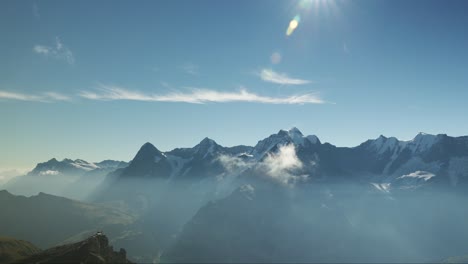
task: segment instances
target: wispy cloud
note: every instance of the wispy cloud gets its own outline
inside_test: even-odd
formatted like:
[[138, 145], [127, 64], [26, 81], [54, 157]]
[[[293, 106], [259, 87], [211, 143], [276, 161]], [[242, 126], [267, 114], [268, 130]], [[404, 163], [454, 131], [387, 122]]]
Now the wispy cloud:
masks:
[[57, 101], [71, 101], [71, 97], [69, 97], [69, 96], [54, 92], [46, 92], [42, 94], [44, 95], [42, 96], [46, 97], [46, 99]]
[[65, 95], [54, 92], [46, 92], [39, 94], [35, 94], [19, 93], [15, 92], [3, 91], [0, 90], [0, 100], [10, 100], [29, 101], [42, 102], [63, 101], [70, 101], [71, 99], [70, 97]]
[[343, 52], [347, 54], [351, 53], [350, 52], [346, 42], [343, 42]]
[[232, 92], [224, 92], [206, 89], [191, 88], [189, 92], [183, 92], [177, 91], [164, 94], [150, 94], [114, 86], [101, 85], [96, 91], [83, 91], [79, 93], [79, 96], [87, 99], [108, 101], [113, 100], [131, 100], [138, 101], [161, 102], [179, 102], [200, 104], [213, 102], [215, 103], [238, 102], [263, 103], [266, 104], [320, 104], [325, 102], [316, 94], [312, 93], [282, 97], [274, 97], [258, 95], [243, 88], [238, 91]]
[[70, 49], [67, 48], [61, 41], [59, 37], [55, 37], [55, 46], [36, 45], [33, 47], [33, 51], [38, 54], [40, 54], [47, 57], [54, 57], [52, 58], [63, 60], [70, 64], [74, 64], [75, 63], [75, 59], [73, 54]]
[[285, 73], [279, 73], [274, 71], [270, 69], [262, 69], [259, 75], [262, 80], [268, 82], [285, 85], [301, 85], [311, 83], [311, 81], [302, 79], [294, 78], [293, 78], [289, 76]]
[[193, 75], [198, 75], [199, 73], [199, 69], [198, 65], [196, 65], [191, 63], [187, 63], [183, 65], [182, 64], [181, 69], [188, 74]]
[[33, 14], [36, 19], [40, 19], [40, 15], [38, 6], [36, 2], [34, 2], [32, 6], [32, 10]]

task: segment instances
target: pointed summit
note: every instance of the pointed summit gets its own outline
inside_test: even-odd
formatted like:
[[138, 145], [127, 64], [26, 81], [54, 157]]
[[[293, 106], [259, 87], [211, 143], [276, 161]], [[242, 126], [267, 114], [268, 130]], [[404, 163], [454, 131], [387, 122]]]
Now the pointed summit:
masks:
[[301, 131], [295, 127], [292, 128], [288, 130], [288, 135], [291, 139], [296, 145], [300, 145], [304, 144], [304, 137]]
[[210, 146], [208, 145], [213, 145], [213, 144], [217, 145], [217, 144], [214, 140], [207, 137], [206, 137], [197, 145], [202, 146], [206, 145]]
[[145, 145], [144, 143], [140, 149], [141, 150], [157, 150], [157, 149], [154, 145], [149, 142], [146, 142]]
[[170, 173], [170, 165], [167, 160], [166, 156], [153, 145], [147, 141], [140, 149], [128, 167], [125, 168], [119, 177], [136, 177], [165, 178], [169, 177]]
[[410, 141], [409, 142], [409, 146], [412, 150], [414, 152], [421, 152], [425, 151], [429, 149], [436, 143], [437, 143], [440, 138], [438, 136], [421, 132], [420, 132]]
[[298, 146], [306, 147], [311, 145], [309, 144], [315, 144], [319, 143], [320, 145], [320, 141], [317, 136], [312, 135], [305, 137], [299, 129], [295, 127], [290, 128], [292, 129], [286, 130], [282, 129], [276, 134], [270, 135], [269, 137], [259, 141], [254, 148], [252, 152], [253, 156], [258, 159], [264, 156], [268, 152], [272, 150], [281, 145], [293, 144], [297, 147]]
[[201, 142], [194, 147], [194, 149], [195, 153], [202, 154], [205, 156], [214, 152], [220, 147], [214, 140], [207, 137], [205, 137]]
[[384, 140], [388, 138], [383, 135], [381, 135], [376, 139], [379, 140]]
[[133, 161], [145, 159], [150, 158], [150, 159], [154, 159], [155, 156], [159, 156], [162, 155], [160, 151], [153, 145], [150, 143], [148, 142], [144, 144], [137, 153], [133, 160]]
[[288, 130], [288, 133], [291, 135], [298, 135], [303, 136], [302, 132], [297, 128], [296, 127], [292, 127], [292, 128]]

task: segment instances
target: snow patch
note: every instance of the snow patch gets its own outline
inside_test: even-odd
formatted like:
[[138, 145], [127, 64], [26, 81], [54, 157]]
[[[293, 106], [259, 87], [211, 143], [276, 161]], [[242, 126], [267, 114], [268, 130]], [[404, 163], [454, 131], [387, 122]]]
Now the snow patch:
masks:
[[304, 137], [300, 130], [294, 127], [287, 131], [287, 132], [289, 136], [293, 142], [294, 144], [299, 145], [303, 145], [304, 143]]
[[74, 161], [69, 164], [73, 166], [75, 166], [74, 167], [88, 171], [89, 171], [100, 168], [96, 164], [87, 162], [83, 160], [78, 159]]
[[438, 141], [438, 137], [435, 135], [428, 134], [424, 133], [419, 133], [414, 139], [407, 142], [407, 147], [409, 147], [413, 153], [420, 153], [425, 151], [431, 148]]
[[417, 171], [424, 171], [436, 174], [440, 171], [442, 165], [438, 162], [425, 163], [420, 157], [413, 157], [404, 164], [399, 167], [391, 176], [391, 178], [395, 179], [399, 177], [404, 175], [408, 175]]
[[259, 141], [252, 151], [253, 156], [258, 160], [264, 157], [266, 153], [267, 153], [276, 146], [280, 147], [292, 143], [296, 146], [304, 146], [306, 140], [313, 144], [320, 143], [318, 137], [312, 135], [305, 137], [303, 135], [297, 128], [294, 127], [288, 130], [280, 130], [279, 133], [272, 135], [265, 139]]
[[435, 174], [429, 172], [423, 171], [415, 171], [415, 172], [405, 175], [399, 177], [396, 179], [411, 178], [422, 179], [425, 181], [427, 181], [436, 176]]
[[45, 170], [47, 171], [42, 171], [38, 174], [43, 175], [58, 175], [59, 173], [59, 171], [53, 170]]
[[[167, 160], [168, 160], [172, 168], [172, 170], [169, 180], [172, 180], [176, 175], [180, 175], [183, 168], [184, 168], [185, 164], [192, 160], [190, 157], [190, 159], [186, 159], [176, 156], [167, 154]], [[185, 173], [187, 172], [186, 170]]]
[[306, 137], [309, 142], [313, 144], [316, 144], [320, 142], [317, 136], [313, 135], [310, 135]]

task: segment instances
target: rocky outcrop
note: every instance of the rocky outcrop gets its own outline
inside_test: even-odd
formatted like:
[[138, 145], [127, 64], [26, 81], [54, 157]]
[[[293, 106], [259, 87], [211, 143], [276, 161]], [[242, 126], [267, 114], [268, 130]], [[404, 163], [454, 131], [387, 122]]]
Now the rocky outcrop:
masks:
[[123, 248], [118, 251], [114, 251], [113, 247], [109, 245], [109, 242], [107, 237], [100, 232], [80, 242], [54, 247], [20, 260], [19, 263], [96, 263], [131, 263], [126, 256], [126, 252]]

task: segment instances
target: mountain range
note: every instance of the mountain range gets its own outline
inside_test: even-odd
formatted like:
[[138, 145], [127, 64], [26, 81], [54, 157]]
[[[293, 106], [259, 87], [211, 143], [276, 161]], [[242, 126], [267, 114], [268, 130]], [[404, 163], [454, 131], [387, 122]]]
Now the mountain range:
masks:
[[95, 163], [89, 162], [79, 159], [74, 160], [66, 159], [59, 161], [54, 158], [46, 162], [40, 163], [31, 171], [25, 175], [16, 177], [7, 182], [3, 187], [16, 194], [27, 195], [34, 195], [41, 192], [82, 200], [86, 198], [95, 187], [104, 180], [107, 174], [119, 168], [125, 167], [129, 164], [121, 161], [107, 160]]
[[[289, 130], [282, 130], [260, 141], [253, 147], [246, 146], [224, 147], [219, 145], [213, 140], [206, 138], [193, 148], [180, 148], [170, 151], [162, 152], [150, 143], [144, 144], [127, 167], [113, 174], [113, 181], [132, 178], [163, 179], [168, 181], [181, 180], [200, 180], [226, 176], [236, 170], [237, 174], [263, 169], [268, 161], [275, 158], [278, 153], [295, 158], [291, 162], [296, 162], [294, 170], [290, 177], [284, 177], [285, 184], [289, 184], [298, 179], [298, 175], [302, 176], [302, 182], [311, 182], [340, 180], [365, 181], [375, 183], [376, 189], [395, 188], [413, 188], [434, 183], [442, 186], [456, 188], [465, 184], [468, 177], [468, 137], [451, 137], [444, 134], [434, 135], [420, 133], [411, 140], [407, 141], [402, 141], [392, 137], [381, 136], [376, 139], [367, 141], [355, 147], [337, 147], [328, 143], [322, 143], [316, 135], [304, 136], [296, 127]], [[291, 170], [288, 164], [284, 164], [286, 170]], [[285, 149], [289, 145], [293, 150]]]
[[[468, 174], [468, 136], [452, 137], [444, 134], [434, 135], [420, 133], [411, 140], [405, 141], [383, 136], [366, 141], [355, 147], [339, 147], [323, 142], [315, 135], [304, 135], [298, 128], [280, 131], [261, 140], [254, 146], [223, 147], [208, 137], [192, 148], [179, 148], [169, 151], [161, 151], [150, 143], [144, 143], [130, 162], [108, 161], [92, 163], [81, 160], [52, 160], [38, 164], [33, 171], [6, 184], [4, 188], [15, 193], [30, 195], [43, 189], [50, 193], [80, 200], [80, 202], [42, 193], [28, 198], [0, 192], [0, 211], [10, 210], [11, 221], [0, 225], [3, 234], [48, 246], [77, 241], [97, 228], [105, 227], [113, 237], [113, 243], [128, 250], [130, 259], [143, 262], [370, 262], [408, 262], [439, 261], [451, 256], [466, 255], [467, 249], [468, 226], [461, 219], [468, 217], [466, 189]], [[33, 215], [24, 213], [32, 208], [52, 208], [60, 199], [59, 208], [71, 208], [62, 212], [49, 209], [40, 222], [79, 214], [85, 218], [75, 219], [80, 223], [90, 223], [75, 230], [59, 231], [60, 235], [44, 238], [44, 234], [29, 228], [26, 220], [15, 232], [8, 231], [15, 219], [29, 219]], [[118, 221], [118, 225], [107, 225], [110, 216]], [[41, 230], [50, 231], [53, 225], [43, 225]], [[14, 211], [10, 201], [29, 201], [15, 203]]]
[[[231, 169], [254, 169], [282, 147], [290, 145], [294, 148], [294, 153], [301, 165], [294, 173], [304, 175], [306, 182], [328, 180], [339, 178], [372, 181], [378, 184], [376, 188], [389, 184], [403, 188], [407, 185], [415, 186], [434, 182], [448, 186], [456, 187], [465, 184], [468, 174], [468, 136], [458, 137], [451, 137], [444, 134], [434, 135], [420, 133], [411, 140], [403, 141], [393, 137], [380, 136], [376, 139], [366, 141], [355, 147], [338, 147], [328, 143], [322, 143], [316, 135], [304, 136], [296, 127], [289, 130], [281, 130], [277, 133], [259, 141], [255, 146], [245, 146], [223, 147], [208, 137], [192, 148], [177, 148], [170, 151], [162, 152], [150, 143], [144, 143], [131, 162], [107, 160], [96, 163], [89, 162], [79, 159], [75, 160], [65, 159], [61, 161], [54, 159], [39, 164], [25, 176], [15, 178], [3, 186], [5, 189], [25, 195], [32, 195], [42, 191], [53, 194], [69, 196], [73, 185], [86, 184], [91, 185], [81, 189], [93, 188], [106, 178], [107, 182], [136, 178], [142, 179], [187, 180], [199, 180], [218, 177], [228, 174]], [[55, 187], [49, 190], [45, 179], [53, 179]], [[62, 189], [59, 193], [55, 189]]]

